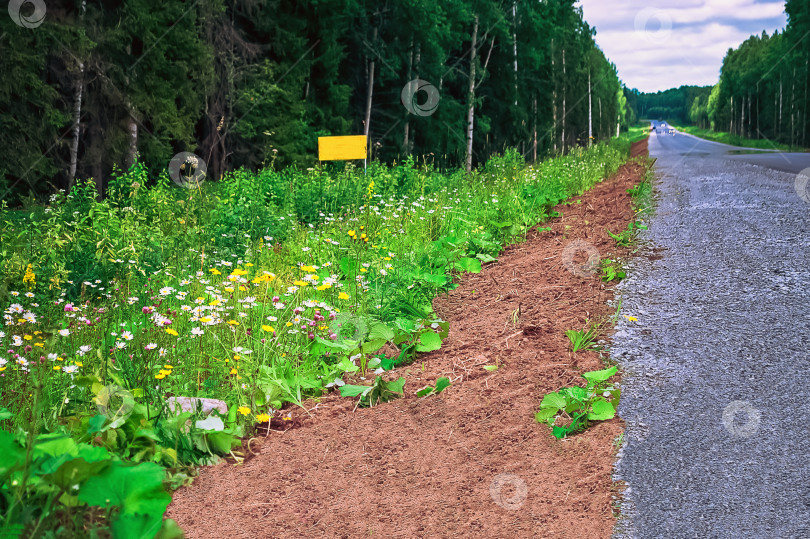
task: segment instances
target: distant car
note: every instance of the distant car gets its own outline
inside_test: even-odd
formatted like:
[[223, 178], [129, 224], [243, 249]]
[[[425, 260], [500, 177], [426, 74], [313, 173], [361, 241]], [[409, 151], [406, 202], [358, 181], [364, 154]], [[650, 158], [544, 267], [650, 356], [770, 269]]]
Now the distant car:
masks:
[[668, 133], [672, 135], [675, 135], [675, 129], [671, 127], [668, 129]]

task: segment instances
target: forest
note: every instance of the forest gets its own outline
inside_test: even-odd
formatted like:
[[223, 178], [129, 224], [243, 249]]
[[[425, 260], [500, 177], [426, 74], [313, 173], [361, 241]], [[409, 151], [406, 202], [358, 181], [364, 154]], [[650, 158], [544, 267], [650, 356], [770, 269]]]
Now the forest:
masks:
[[206, 163], [208, 179], [217, 180], [230, 170], [314, 166], [318, 135], [368, 135], [370, 159], [391, 163], [411, 156], [439, 167], [461, 166], [467, 170], [512, 147], [530, 160], [615, 135], [628, 122], [625, 93], [615, 67], [595, 44], [594, 33], [573, 0], [530, 1], [458, 0], [437, 3], [420, 0], [373, 2], [362, 0], [250, 0], [169, 0], [157, 4], [143, 0], [86, 2], [78, 1], [49, 2], [40, 21], [36, 12], [22, 12], [20, 21], [0, 17], [0, 69], [6, 75], [0, 89], [0, 188], [11, 205], [28, 195], [41, 199], [82, 179], [93, 178], [98, 196], [103, 196], [111, 174], [141, 162], [154, 177], [179, 152], [193, 152]]

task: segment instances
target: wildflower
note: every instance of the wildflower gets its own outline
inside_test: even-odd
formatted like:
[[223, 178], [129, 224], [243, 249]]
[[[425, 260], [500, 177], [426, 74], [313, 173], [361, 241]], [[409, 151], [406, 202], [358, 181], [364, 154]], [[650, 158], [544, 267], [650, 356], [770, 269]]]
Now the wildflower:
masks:
[[149, 343], [144, 347], [145, 349], [150, 351], [158, 347], [156, 343]]
[[166, 349], [164, 348], [160, 348], [159, 351], [159, 357], [165, 357], [167, 353]]
[[234, 320], [230, 320], [226, 323], [233, 326], [238, 325], [240, 323]]
[[80, 349], [76, 352], [78, 356], [83, 356], [93, 348], [89, 345], [84, 345], [80, 347]]
[[350, 299], [350, 297], [347, 293], [343, 292], [340, 292], [338, 296], [338, 298], [342, 300], [346, 300]]
[[270, 416], [267, 414], [260, 414], [256, 416], [256, 421], [259, 423], [266, 423], [270, 421]]
[[200, 336], [204, 334], [204, 331], [200, 328], [194, 327], [196, 328], [192, 328], [191, 333], [195, 336]]
[[268, 325], [261, 325], [262, 329], [266, 332], [273, 332], [275, 331], [273, 327]]
[[76, 365], [69, 365], [71, 366], [66, 366], [63, 368], [63, 372], [70, 374], [74, 373], [78, 370], [78, 366]]
[[32, 269], [32, 264], [28, 264], [23, 279], [23, 283], [30, 289], [36, 285], [36, 277]]
[[179, 335], [177, 331], [171, 328], [166, 328], [165, 332], [175, 337]]
[[156, 379], [160, 380], [164, 378], [165, 378], [166, 375], [162, 371], [160, 372], [154, 376]]
[[214, 275], [221, 275], [221, 272], [215, 268], [212, 268], [208, 270]]
[[121, 335], [122, 338], [128, 341], [130, 341], [134, 338], [132, 333], [128, 331], [123, 331]]
[[249, 415], [251, 412], [250, 408], [245, 406], [241, 406], [236, 410], [240, 413], [245, 416]]
[[633, 322], [637, 321], [639, 320], [635, 317], [626, 315], [623, 315], [627, 320]]
[[60, 331], [59, 329], [59, 334], [64, 337], [68, 336], [70, 333], [71, 332], [67, 329], [61, 329]]

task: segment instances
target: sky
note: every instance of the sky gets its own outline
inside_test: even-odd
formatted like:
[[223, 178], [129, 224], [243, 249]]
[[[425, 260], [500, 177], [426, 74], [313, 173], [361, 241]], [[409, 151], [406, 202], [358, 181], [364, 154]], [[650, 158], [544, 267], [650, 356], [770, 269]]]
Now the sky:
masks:
[[729, 48], [736, 48], [752, 34], [761, 34], [763, 30], [771, 34], [776, 30], [782, 31], [787, 23], [783, 0], [580, 0], [585, 20], [596, 29], [596, 42], [606, 55], [618, 68], [619, 76], [626, 86], [645, 92], [654, 92], [684, 85], [713, 85], [717, 83], [723, 59]]

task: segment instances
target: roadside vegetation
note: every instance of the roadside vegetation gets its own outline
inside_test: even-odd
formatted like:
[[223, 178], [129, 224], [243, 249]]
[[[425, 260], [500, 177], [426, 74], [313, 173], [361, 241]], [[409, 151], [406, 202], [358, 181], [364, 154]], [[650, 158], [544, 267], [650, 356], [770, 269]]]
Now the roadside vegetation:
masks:
[[[182, 190], [164, 174], [153, 180], [140, 166], [112, 178], [106, 199], [97, 200], [93, 183], [78, 184], [71, 193], [57, 192], [48, 203], [16, 210], [0, 207], [0, 268], [4, 327], [0, 334], [0, 447], [8, 457], [0, 468], [2, 528], [26, 536], [38, 529], [59, 530], [57, 536], [89, 536], [111, 525], [116, 536], [178, 532], [161, 518], [169, 499], [162, 486], [176, 487], [188, 481], [196, 465], [245, 456], [240, 441], [258, 425], [284, 424], [290, 406], [299, 407], [333, 389], [367, 407], [403, 394], [402, 382], [382, 380], [385, 371], [441, 346], [449, 326], [432, 311], [431, 300], [440, 292], [455, 288], [454, 276], [494, 261], [504, 244], [521, 240], [529, 228], [552, 217], [553, 205], [583, 192], [615, 171], [627, 159], [628, 142], [617, 140], [528, 167], [515, 151], [493, 159], [472, 174], [459, 170], [444, 173], [410, 160], [396, 166], [372, 165], [366, 174], [354, 167], [229, 173], [222, 181]], [[177, 397], [218, 399], [227, 405], [226, 413], [172, 410], [170, 403]], [[345, 384], [343, 377], [376, 375], [370, 387]], [[448, 382], [442, 379], [420, 391], [422, 397], [441, 392]], [[394, 358], [377, 354], [386, 344], [399, 352]]]

